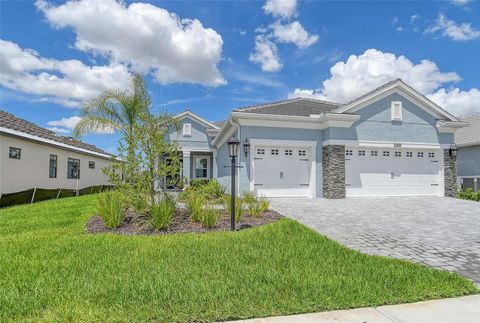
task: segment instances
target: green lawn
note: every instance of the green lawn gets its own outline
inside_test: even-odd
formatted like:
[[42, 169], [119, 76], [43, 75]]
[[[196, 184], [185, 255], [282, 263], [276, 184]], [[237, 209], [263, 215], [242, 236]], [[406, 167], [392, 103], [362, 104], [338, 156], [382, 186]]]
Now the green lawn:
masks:
[[110, 234], [85, 234], [85, 223], [94, 211], [96, 196], [84, 196], [9, 208], [0, 210], [0, 321], [46, 320], [51, 321], [92, 321], [97, 320], [128, 321], [156, 320], [163, 321], [200, 321], [223, 320], [309, 312], [415, 301], [426, 299], [463, 295], [476, 292], [474, 285], [459, 276], [403, 261], [365, 255], [348, 249], [291, 220], [285, 219], [263, 227], [233, 233], [183, 234], [160, 236], [121, 236]]

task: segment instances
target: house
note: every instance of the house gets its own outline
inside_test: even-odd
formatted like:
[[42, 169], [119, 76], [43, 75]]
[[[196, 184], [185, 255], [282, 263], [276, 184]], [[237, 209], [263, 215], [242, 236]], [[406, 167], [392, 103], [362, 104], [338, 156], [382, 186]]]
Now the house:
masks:
[[310, 197], [343, 198], [347, 196], [405, 196], [416, 195], [455, 196], [457, 189], [455, 158], [450, 153], [455, 131], [467, 125], [437, 105], [401, 80], [396, 79], [346, 104], [342, 104], [306, 98], [297, 98], [234, 109], [223, 123], [212, 123], [187, 110], [176, 116], [183, 126], [179, 132], [173, 131], [167, 135], [169, 140], [177, 140], [182, 148], [183, 160], [183, 175], [190, 180], [216, 178], [227, 187], [230, 182], [230, 161], [227, 142], [233, 135], [241, 141], [236, 192], [250, 191], [258, 195], [273, 197]]
[[55, 189], [66, 189], [77, 190], [87, 187], [99, 185], [109, 185], [108, 178], [101, 169], [111, 164], [111, 155], [96, 147], [68, 137], [58, 135], [51, 131], [19, 118], [7, 112], [0, 110], [0, 195], [22, 191], [34, 188]]
[[480, 115], [473, 115], [473, 116], [462, 118], [462, 121], [470, 123], [468, 126], [458, 130], [455, 134], [455, 143], [457, 147], [457, 174], [460, 186], [463, 189], [471, 188], [475, 191], [480, 190]]

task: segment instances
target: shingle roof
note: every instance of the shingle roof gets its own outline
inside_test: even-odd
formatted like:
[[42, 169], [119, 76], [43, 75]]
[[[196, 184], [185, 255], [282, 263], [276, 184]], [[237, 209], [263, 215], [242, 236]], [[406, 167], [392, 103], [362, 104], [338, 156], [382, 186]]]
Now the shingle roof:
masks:
[[225, 121], [215, 121], [217, 122], [212, 122], [213, 124], [220, 128], [224, 125]]
[[480, 143], [480, 115], [474, 115], [469, 117], [459, 118], [463, 121], [470, 123], [470, 125], [466, 127], [458, 129], [455, 133], [455, 143], [458, 145], [466, 145], [476, 143]]
[[23, 119], [15, 117], [13, 114], [0, 110], [0, 127], [2, 127], [21, 132], [27, 134], [39, 137], [75, 147], [85, 149], [93, 152], [108, 155], [112, 155], [93, 145], [88, 144], [70, 137], [58, 135], [52, 131], [41, 127]]
[[294, 98], [285, 100], [261, 104], [244, 107], [235, 109], [234, 112], [256, 113], [263, 114], [287, 115], [298, 116], [308, 116], [314, 114], [320, 114], [331, 111], [339, 107], [341, 104], [308, 98]]
[[399, 82], [403, 82], [401, 78], [397, 78], [395, 79], [394, 79], [366, 93], [365, 93], [358, 97], [352, 100], [346, 104], [344, 105], [348, 105], [361, 99], [381, 90], [395, 83]]

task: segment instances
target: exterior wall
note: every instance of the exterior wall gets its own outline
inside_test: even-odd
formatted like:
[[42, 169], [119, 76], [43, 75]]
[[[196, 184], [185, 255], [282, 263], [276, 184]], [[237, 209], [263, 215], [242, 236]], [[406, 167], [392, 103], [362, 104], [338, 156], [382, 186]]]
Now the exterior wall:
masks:
[[[355, 112], [360, 115], [360, 119], [350, 128], [330, 128], [325, 130], [325, 140], [381, 141], [400, 143], [404, 142], [417, 143], [444, 144], [450, 145], [454, 139], [452, 133], [438, 133], [436, 126], [437, 119], [400, 95], [395, 93]], [[401, 101], [403, 109], [402, 117], [404, 121], [398, 122], [391, 121], [391, 112], [390, 107], [392, 101]]]
[[323, 147], [323, 197], [330, 199], [341, 199], [346, 197], [345, 176], [345, 146], [339, 145], [328, 145]]
[[[216, 161], [217, 165], [217, 180], [224, 186], [228, 188], [228, 191], [230, 191], [231, 176], [231, 167], [230, 169], [231, 162], [231, 158], [229, 157], [229, 153], [228, 144], [225, 142], [222, 146], [217, 149], [217, 156]], [[240, 147], [238, 152], [243, 155], [242, 149], [244, 148]], [[238, 131], [235, 131], [234, 135], [238, 138]], [[237, 175], [237, 184], [239, 179]], [[238, 176], [238, 169], [237, 174]], [[238, 191], [238, 185], [237, 188]], [[238, 160], [237, 163], [238, 165]]]
[[[9, 136], [0, 135], [0, 147], [1, 151], [0, 158], [0, 193], [3, 194], [21, 191], [35, 187], [42, 188], [54, 188], [77, 189], [77, 182], [79, 189], [90, 186], [97, 185], [109, 185], [108, 178], [102, 171], [103, 168], [111, 164], [110, 160], [92, 156], [48, 145]], [[80, 159], [80, 179], [67, 179], [67, 162], [68, 158]], [[49, 178], [49, 162], [50, 154], [57, 155], [57, 178]], [[21, 159], [9, 159], [9, 147], [21, 148]], [[95, 169], [88, 169], [88, 161], [95, 161]]]
[[458, 148], [457, 157], [457, 175], [460, 177], [469, 177], [471, 176], [480, 177], [480, 145], [476, 145], [478, 146], [462, 147]]
[[[241, 143], [240, 148], [240, 165], [243, 167], [239, 169], [239, 186], [240, 192], [250, 190], [250, 159], [252, 155], [251, 151], [246, 158], [243, 152], [243, 144], [251, 138], [256, 139], [287, 140], [296, 140], [315, 141], [322, 142], [323, 138], [323, 131], [312, 129], [277, 128], [270, 127], [242, 126], [240, 130], [240, 139]], [[316, 197], [322, 197], [323, 193], [322, 151], [322, 145], [318, 144], [316, 150]], [[219, 165], [219, 169], [223, 167], [223, 165]]]
[[450, 197], [455, 197], [457, 193], [457, 180], [456, 161], [450, 157], [448, 149], [444, 149], [444, 170], [445, 192], [445, 196]]
[[[173, 129], [167, 134], [166, 138], [167, 142], [177, 141], [183, 149], [194, 150], [195, 148], [200, 149], [207, 149], [212, 148], [212, 140], [207, 136], [206, 131], [206, 127], [202, 125], [193, 119], [187, 117], [181, 120], [180, 119], [181, 126], [179, 132]], [[190, 123], [192, 127], [192, 136], [183, 136], [182, 132], [183, 130], [183, 124]]]

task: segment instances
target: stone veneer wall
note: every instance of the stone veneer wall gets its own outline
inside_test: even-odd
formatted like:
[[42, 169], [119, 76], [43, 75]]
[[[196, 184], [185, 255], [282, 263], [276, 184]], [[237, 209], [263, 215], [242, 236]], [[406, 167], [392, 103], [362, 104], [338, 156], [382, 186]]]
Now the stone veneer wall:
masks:
[[342, 199], [346, 197], [345, 178], [345, 146], [341, 145], [328, 145], [323, 147], [323, 197], [330, 199]]
[[445, 192], [445, 196], [450, 197], [455, 197], [457, 193], [457, 183], [456, 160], [451, 158], [449, 154], [449, 149], [444, 149], [444, 176]]

